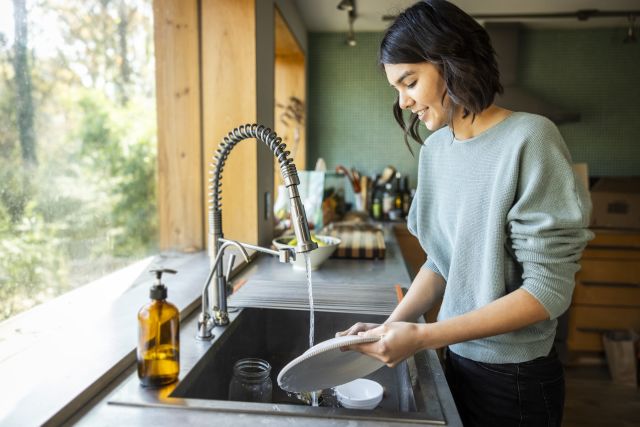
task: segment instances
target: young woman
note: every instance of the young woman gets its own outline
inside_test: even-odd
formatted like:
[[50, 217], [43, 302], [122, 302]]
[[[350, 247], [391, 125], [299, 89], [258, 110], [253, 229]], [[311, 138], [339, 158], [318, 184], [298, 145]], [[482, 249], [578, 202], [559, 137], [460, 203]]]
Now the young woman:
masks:
[[[552, 347], [558, 318], [569, 306], [581, 252], [592, 235], [588, 229], [590, 198], [573, 174], [569, 152], [556, 126], [543, 116], [509, 111], [494, 104], [495, 95], [502, 92], [495, 56], [487, 31], [452, 3], [441, 0], [426, 0], [406, 9], [388, 29], [380, 45], [380, 61], [390, 85], [399, 93], [393, 112], [402, 129], [419, 142], [418, 127], [422, 122], [431, 133], [420, 149], [417, 192], [408, 217], [408, 229], [418, 238], [428, 257], [405, 297], [383, 325], [358, 324], [337, 335], [356, 334], [383, 336], [378, 342], [352, 347], [392, 366], [420, 350], [447, 346], [446, 369], [447, 379], [464, 425], [498, 426], [560, 426], [564, 399], [563, 369]], [[437, 323], [413, 323], [443, 297]], [[411, 112], [408, 124], [403, 120], [403, 109]]]

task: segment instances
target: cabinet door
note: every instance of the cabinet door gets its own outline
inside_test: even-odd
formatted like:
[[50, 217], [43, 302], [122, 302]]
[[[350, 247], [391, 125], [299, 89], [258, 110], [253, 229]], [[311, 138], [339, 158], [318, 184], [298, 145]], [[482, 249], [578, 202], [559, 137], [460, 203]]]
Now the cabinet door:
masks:
[[413, 280], [421, 267], [426, 261], [427, 255], [422, 248], [417, 238], [410, 233], [405, 224], [394, 226], [394, 233], [400, 247], [402, 255], [404, 259], [411, 278]]
[[[413, 280], [422, 266], [427, 261], [427, 255], [422, 248], [417, 238], [410, 233], [405, 224], [394, 226], [394, 232], [411, 278]], [[441, 300], [430, 310], [424, 314], [425, 321], [430, 323], [436, 321], [441, 304]]]

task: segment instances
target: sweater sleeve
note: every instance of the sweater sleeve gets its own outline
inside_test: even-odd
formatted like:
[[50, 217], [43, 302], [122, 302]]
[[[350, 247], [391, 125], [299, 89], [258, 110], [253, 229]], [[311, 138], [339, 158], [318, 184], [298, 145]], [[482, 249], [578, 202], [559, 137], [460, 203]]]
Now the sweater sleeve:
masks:
[[[409, 232], [418, 239], [420, 238], [419, 234], [417, 212], [418, 211], [417, 206], [419, 205], [422, 186], [420, 175], [418, 177], [418, 181], [415, 195], [409, 210], [407, 217], [407, 227]], [[441, 276], [443, 276], [431, 258], [427, 255], [427, 261], [420, 267], [429, 269]], [[422, 162], [422, 157], [424, 155], [424, 146], [420, 152], [420, 162]]]
[[427, 256], [427, 261], [423, 264], [422, 269], [428, 269], [434, 272], [438, 275], [442, 277], [442, 273], [439, 270], [436, 265], [433, 261], [432, 258]]
[[513, 205], [507, 214], [507, 224], [511, 250], [522, 267], [523, 288], [538, 300], [548, 312], [552, 320], [568, 309], [575, 284], [574, 277], [579, 268], [578, 262], [584, 248], [593, 235], [588, 229], [591, 204], [588, 192], [574, 175], [568, 150], [557, 128], [545, 118], [532, 133], [530, 138], [524, 143], [519, 152], [517, 193]]

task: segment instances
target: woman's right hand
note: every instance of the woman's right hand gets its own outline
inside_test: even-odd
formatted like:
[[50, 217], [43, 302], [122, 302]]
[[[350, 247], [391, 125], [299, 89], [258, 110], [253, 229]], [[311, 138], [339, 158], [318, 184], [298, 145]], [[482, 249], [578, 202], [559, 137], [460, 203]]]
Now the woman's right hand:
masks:
[[356, 335], [360, 332], [364, 332], [377, 327], [381, 324], [371, 323], [365, 323], [359, 322], [351, 326], [348, 330], [338, 332], [334, 335], [337, 337], [349, 335]]

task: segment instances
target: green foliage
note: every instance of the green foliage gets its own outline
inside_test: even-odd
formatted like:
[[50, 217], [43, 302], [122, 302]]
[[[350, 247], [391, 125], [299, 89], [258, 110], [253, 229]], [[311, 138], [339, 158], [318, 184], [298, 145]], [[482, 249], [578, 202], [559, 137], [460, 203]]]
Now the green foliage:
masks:
[[[0, 202], [13, 223], [20, 221], [23, 216], [27, 204], [33, 196], [34, 192], [31, 182], [30, 175], [26, 173], [21, 168], [11, 168], [7, 167], [0, 169], [0, 182], [2, 182], [2, 189], [0, 192]], [[14, 164], [19, 162], [14, 159]]]
[[43, 162], [35, 169], [22, 166], [20, 156], [8, 150], [0, 160], [0, 180], [3, 184], [0, 194], [0, 311], [0, 320], [67, 291], [80, 282], [72, 276], [72, 266], [96, 264], [95, 274], [84, 274], [82, 278], [92, 278], [110, 266], [126, 264], [126, 260], [139, 259], [157, 250], [155, 122], [155, 116], [145, 112], [153, 109], [153, 99], [142, 103], [133, 100], [123, 108], [95, 91], [81, 89], [75, 91], [80, 108], [77, 124], [66, 132], [66, 146], [78, 147], [69, 153], [69, 163], [53, 161]]
[[13, 224], [4, 206], [0, 206], [0, 299], [2, 303], [0, 307], [0, 318], [5, 318], [62, 293], [68, 290], [66, 260], [58, 255], [59, 240], [54, 237], [57, 233], [56, 226], [45, 222], [41, 217], [33, 213], [31, 204], [18, 224]]
[[[155, 100], [153, 96], [152, 59], [150, 5], [149, 0], [123, 0], [119, 10], [114, 2], [99, 2], [99, 14], [85, 14], [86, 3], [81, 1], [44, 0], [32, 6], [61, 24], [58, 28], [65, 43], [53, 52], [30, 51], [32, 62], [31, 72], [38, 165], [23, 161], [21, 157], [16, 107], [17, 89], [13, 76], [12, 49], [0, 26], [0, 320], [8, 317], [92, 280], [157, 250]], [[32, 22], [36, 34], [51, 30]], [[114, 46], [119, 46], [123, 50], [113, 53]]]
[[[110, 234], [113, 239], [113, 253], [118, 256], [147, 255], [150, 249], [155, 249], [157, 230], [155, 188], [155, 170], [156, 158], [155, 151], [154, 116], [144, 113], [149, 110], [146, 105], [131, 102], [124, 108], [114, 104], [98, 93], [86, 93], [79, 102], [83, 113], [78, 135], [82, 143], [81, 153], [88, 167], [103, 185], [110, 189], [110, 221], [111, 225]], [[132, 122], [131, 117], [137, 118]]]
[[119, 197], [112, 211], [114, 223], [121, 231], [116, 237], [114, 252], [117, 255], [138, 254], [147, 254], [150, 249], [156, 249], [157, 232], [155, 163], [154, 144], [151, 144], [151, 140], [143, 140], [130, 148], [129, 156], [124, 159], [121, 176], [125, 177], [118, 185]]

